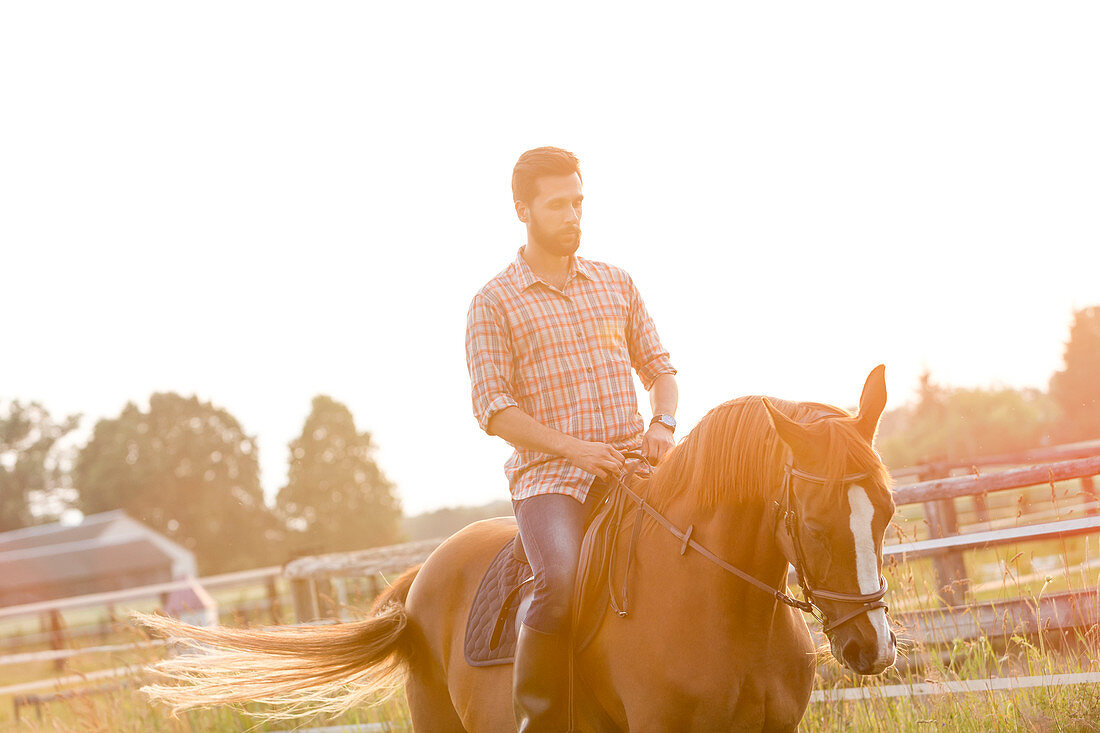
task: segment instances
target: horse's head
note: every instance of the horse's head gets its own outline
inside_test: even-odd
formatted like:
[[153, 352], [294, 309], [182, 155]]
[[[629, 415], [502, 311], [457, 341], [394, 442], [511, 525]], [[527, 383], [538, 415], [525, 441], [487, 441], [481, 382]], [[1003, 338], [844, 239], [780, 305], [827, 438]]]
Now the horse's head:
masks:
[[860, 674], [881, 674], [896, 658], [896, 639], [888, 624], [884, 604], [885, 582], [881, 574], [883, 537], [895, 509], [888, 482], [888, 474], [871, 444], [886, 401], [884, 367], [878, 366], [867, 378], [856, 417], [833, 413], [810, 423], [795, 422], [765, 399], [775, 429], [792, 452], [786, 470], [783, 520], [777, 526], [778, 541], [789, 561], [798, 569], [806, 596], [824, 615], [823, 626], [835, 658]]

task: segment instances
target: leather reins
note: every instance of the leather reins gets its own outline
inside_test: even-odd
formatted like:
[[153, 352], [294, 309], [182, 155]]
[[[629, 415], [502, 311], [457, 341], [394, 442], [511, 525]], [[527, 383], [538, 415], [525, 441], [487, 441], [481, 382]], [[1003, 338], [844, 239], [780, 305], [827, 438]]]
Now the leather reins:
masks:
[[[882, 600], [888, 590], [886, 579], [880, 575], [880, 588], [868, 594], [848, 594], [814, 587], [807, 575], [801, 541], [795, 527], [797, 520], [793, 499], [793, 478], [824, 485], [831, 480], [826, 477], [807, 473], [787, 464], [785, 468], [783, 522], [795, 551], [795, 571], [806, 600], [799, 600], [784, 592], [785, 584], [780, 588], [776, 588], [727, 562], [692, 538], [693, 525], [682, 531], [647, 502], [646, 498], [636, 493], [626, 485], [625, 481], [634, 471], [629, 472], [617, 480], [617, 489], [621, 491], [636, 505], [636, 509], [651, 517], [657, 524], [681, 541], [680, 554], [684, 555], [689, 547], [717, 566], [761, 590], [788, 606], [811, 614], [822, 623], [824, 632], [829, 632], [863, 614], [878, 608], [888, 608], [888, 604]], [[639, 515], [635, 515], [628, 551], [622, 589], [621, 601], [617, 600], [612, 586], [614, 547], [617, 542], [618, 532], [612, 546], [612, 566], [608, 574], [611, 607], [622, 617], [628, 616], [628, 598], [627, 593], [630, 564], [640, 532]], [[859, 608], [836, 619], [830, 619], [817, 603], [818, 598], [833, 602], [859, 604]], [[838, 477], [837, 481], [849, 483], [867, 478], [869, 474], [860, 473]], [[640, 454], [629, 452], [624, 455], [641, 459]]]

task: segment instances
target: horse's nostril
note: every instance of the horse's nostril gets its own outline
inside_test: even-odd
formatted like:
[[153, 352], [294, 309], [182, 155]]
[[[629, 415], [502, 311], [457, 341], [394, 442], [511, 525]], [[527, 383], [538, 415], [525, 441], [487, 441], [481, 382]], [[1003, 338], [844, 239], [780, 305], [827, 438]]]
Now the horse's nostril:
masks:
[[896, 646], [897, 640], [896, 634], [891, 630], [889, 633], [890, 633], [890, 640], [892, 645]]
[[850, 666], [857, 669], [860, 667], [860, 649], [858, 644], [855, 640], [847, 642], [843, 647], [842, 652], [843, 660]]

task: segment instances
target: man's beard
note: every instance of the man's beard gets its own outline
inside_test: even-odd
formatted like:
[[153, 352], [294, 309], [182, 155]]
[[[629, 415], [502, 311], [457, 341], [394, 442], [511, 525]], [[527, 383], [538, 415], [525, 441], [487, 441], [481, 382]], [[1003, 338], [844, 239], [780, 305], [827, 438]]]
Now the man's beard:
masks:
[[580, 235], [580, 227], [570, 230], [558, 230], [554, 232], [547, 232], [537, 221], [533, 221], [531, 234], [534, 241], [540, 248], [554, 255], [563, 257], [573, 255], [579, 247]]

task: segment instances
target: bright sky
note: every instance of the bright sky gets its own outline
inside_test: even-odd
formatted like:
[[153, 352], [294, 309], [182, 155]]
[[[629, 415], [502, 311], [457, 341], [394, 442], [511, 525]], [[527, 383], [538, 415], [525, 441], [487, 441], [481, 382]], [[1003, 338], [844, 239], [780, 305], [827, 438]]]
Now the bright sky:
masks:
[[466, 309], [475, 290], [512, 260], [525, 237], [509, 196], [510, 168], [523, 149], [548, 144], [570, 148], [582, 159], [586, 200], [581, 255], [622, 265], [634, 276], [680, 371], [681, 423], [690, 428], [714, 404], [749, 392], [854, 405], [868, 370], [885, 362], [894, 407], [909, 397], [923, 368], [948, 385], [1044, 385], [1060, 364], [1073, 309], [1100, 303], [1100, 7], [1093, 3], [787, 3], [629, 4], [198, 2], [5, 3], [0, 9], [0, 399], [38, 399], [55, 413], [84, 412], [84, 429], [159, 390], [193, 394], [227, 408], [260, 443], [264, 487], [272, 497], [285, 480], [287, 442], [300, 431], [313, 395], [324, 392], [349, 405], [410, 512], [506, 497], [506, 445], [479, 432], [471, 413], [463, 347]]

